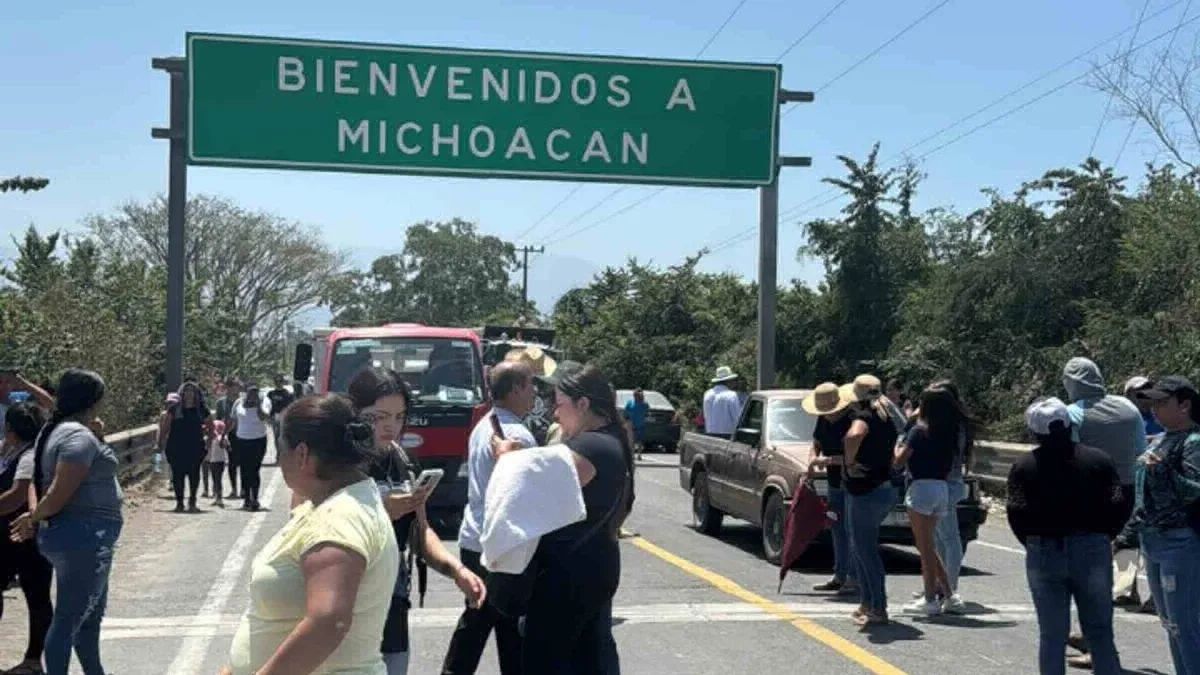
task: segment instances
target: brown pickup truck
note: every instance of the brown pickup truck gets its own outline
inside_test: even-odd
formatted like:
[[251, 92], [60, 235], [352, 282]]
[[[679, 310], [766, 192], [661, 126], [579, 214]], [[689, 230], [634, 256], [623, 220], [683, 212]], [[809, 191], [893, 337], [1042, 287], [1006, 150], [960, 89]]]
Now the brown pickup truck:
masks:
[[[692, 495], [694, 519], [698, 528], [708, 534], [715, 534], [720, 528], [725, 514], [762, 527], [763, 550], [767, 560], [776, 565], [781, 557], [785, 519], [796, 484], [806, 476], [816, 419], [801, 408], [801, 400], [809, 394], [809, 390], [772, 390], [752, 393], [744, 409], [737, 429], [729, 439], [692, 432], [685, 433], [680, 444], [680, 485]], [[977, 479], [969, 476], [965, 480], [969, 496], [957, 505], [960, 531], [964, 544], [976, 538], [978, 529], [987, 517], [986, 508], [980, 503]], [[902, 497], [896, 509], [888, 515], [881, 529], [880, 538], [883, 543], [912, 545], [913, 539]], [[827, 487], [823, 473], [814, 477], [814, 486], [819, 494], [826, 495]]]

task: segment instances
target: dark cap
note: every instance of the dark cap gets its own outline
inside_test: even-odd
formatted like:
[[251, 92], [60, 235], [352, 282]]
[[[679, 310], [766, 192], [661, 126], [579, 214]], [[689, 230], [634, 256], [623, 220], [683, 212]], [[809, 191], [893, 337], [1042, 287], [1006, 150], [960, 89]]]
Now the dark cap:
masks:
[[1139, 397], [1152, 400], [1158, 400], [1182, 394], [1195, 398], [1198, 394], [1196, 387], [1186, 378], [1182, 376], [1167, 376], [1154, 381], [1150, 387], [1136, 392]]
[[564, 379], [580, 373], [584, 369], [584, 364], [575, 361], [565, 360], [557, 364], [557, 367], [552, 374], [544, 376], [535, 376], [535, 379], [539, 382], [556, 388]]

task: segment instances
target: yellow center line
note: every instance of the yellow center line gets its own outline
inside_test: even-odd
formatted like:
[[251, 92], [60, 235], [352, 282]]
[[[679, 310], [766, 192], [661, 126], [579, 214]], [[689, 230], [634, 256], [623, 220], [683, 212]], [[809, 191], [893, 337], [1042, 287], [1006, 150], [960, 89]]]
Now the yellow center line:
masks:
[[790, 611], [782, 605], [771, 601], [746, 589], [730, 579], [692, 563], [638, 536], [634, 536], [630, 541], [634, 545], [652, 555], [706, 582], [725, 593], [751, 604], [780, 619], [788, 622], [805, 634], [830, 648], [869, 671], [881, 675], [907, 675], [903, 671], [846, 639], [808, 619]]

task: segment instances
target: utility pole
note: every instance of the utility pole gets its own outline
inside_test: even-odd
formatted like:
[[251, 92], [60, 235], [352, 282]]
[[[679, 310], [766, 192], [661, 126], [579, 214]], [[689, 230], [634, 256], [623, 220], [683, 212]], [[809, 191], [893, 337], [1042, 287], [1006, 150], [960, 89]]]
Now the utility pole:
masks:
[[[778, 115], [775, 123], [776, 155], [775, 177], [770, 184], [760, 188], [759, 277], [757, 359], [757, 389], [767, 389], [775, 387], [777, 370], [776, 357], [777, 258], [778, 232], [778, 169], [785, 167], [811, 167], [811, 158], [798, 156], [779, 156], [778, 151]], [[813, 102], [814, 96], [813, 92], [782, 90], [778, 91], [778, 105], [790, 102]]]
[[526, 245], [517, 250], [523, 254], [522, 271], [523, 275], [522, 286], [522, 293], [523, 307], [528, 304], [528, 279], [529, 257], [529, 253], [540, 254], [544, 253], [544, 246], [538, 247], [533, 247]]
[[166, 364], [165, 381], [167, 391], [175, 391], [182, 383], [184, 331], [185, 241], [185, 224], [187, 165], [188, 96], [186, 60], [178, 57], [152, 59], [152, 69], [165, 71], [170, 77], [170, 128], [152, 128], [152, 138], [169, 140], [168, 189], [168, 224], [166, 331]]

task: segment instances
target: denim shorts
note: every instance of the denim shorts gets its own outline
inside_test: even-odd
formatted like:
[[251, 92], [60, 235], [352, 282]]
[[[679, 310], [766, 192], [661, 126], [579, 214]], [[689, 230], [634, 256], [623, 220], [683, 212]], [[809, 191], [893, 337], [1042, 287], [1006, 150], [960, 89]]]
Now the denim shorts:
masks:
[[908, 509], [927, 516], [943, 516], [947, 514], [950, 508], [948, 483], [944, 480], [928, 479], [918, 479], [911, 482], [908, 486], [905, 497], [905, 505]]

